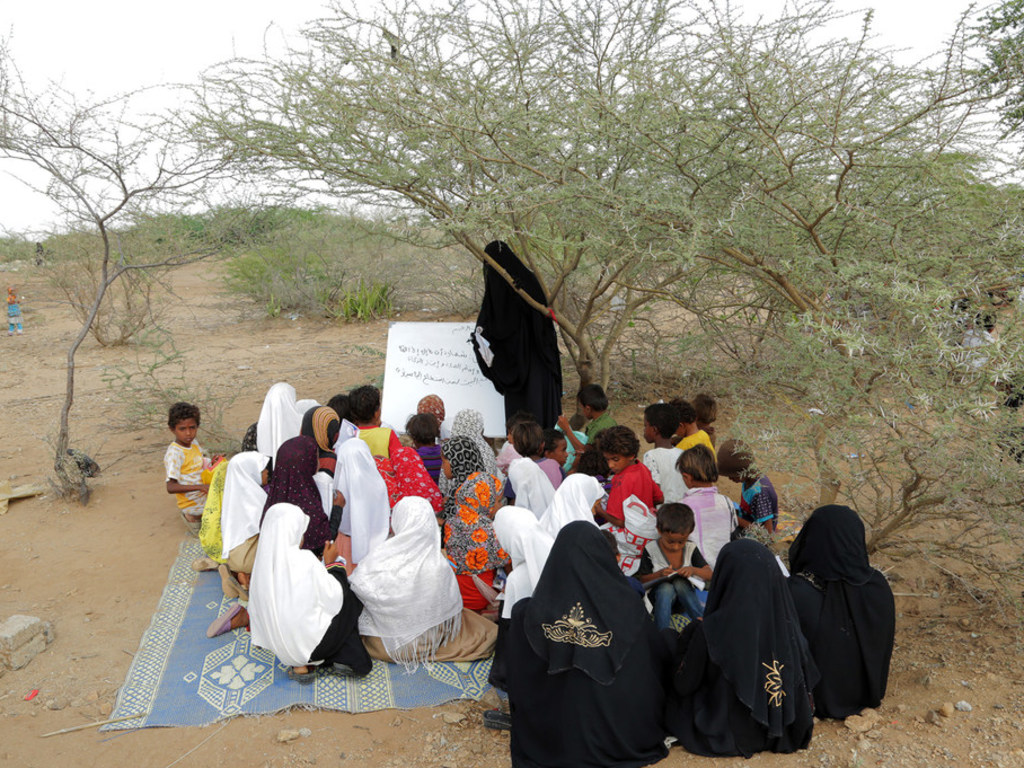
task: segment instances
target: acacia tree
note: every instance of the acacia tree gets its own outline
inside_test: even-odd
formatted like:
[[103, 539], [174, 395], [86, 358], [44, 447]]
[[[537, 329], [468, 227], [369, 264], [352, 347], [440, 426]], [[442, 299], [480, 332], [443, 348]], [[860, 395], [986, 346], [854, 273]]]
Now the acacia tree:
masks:
[[825, 29], [837, 17], [829, 2], [811, 3], [774, 21], [746, 25], [715, 3], [626, 0], [535, 4], [522, 0], [433, 10], [413, 4], [368, 19], [343, 9], [307, 30], [307, 48], [280, 62], [237, 62], [209, 77], [201, 122], [207, 139], [258, 174], [290, 174], [371, 205], [394, 205], [419, 214], [485, 262], [482, 245], [503, 235], [538, 274], [582, 379], [608, 380], [615, 346], [638, 311], [661, 299], [675, 300], [695, 315], [701, 329], [684, 340], [683, 371], [701, 371], [719, 392], [760, 403], [758, 410], [742, 409], [733, 431], [750, 442], [764, 465], [803, 472], [826, 500], [841, 498], [859, 509], [871, 526], [873, 547], [957, 500], [987, 496], [995, 506], [1019, 499], [1019, 468], [997, 446], [1004, 419], [992, 382], [1006, 382], [1024, 366], [1019, 347], [1004, 342], [991, 349], [983, 366], [971, 365], [949, 305], [1008, 279], [1019, 256], [1020, 228], [1012, 208], [1020, 196], [992, 175], [989, 104], [964, 67], [965, 36], [955, 30], [946, 54], [935, 68], [902, 67], [871, 45], [869, 19], [860, 38], [836, 41]]
[[82, 325], [67, 349], [65, 395], [59, 417], [53, 465], [59, 489], [66, 495], [77, 494], [84, 504], [89, 494], [85, 479], [68, 452], [71, 436], [70, 417], [75, 393], [75, 355], [95, 323], [111, 287], [128, 275], [177, 266], [203, 257], [214, 251], [210, 243], [171, 244], [140, 254], [131, 249], [131, 239], [118, 236], [159, 207], [193, 200], [202, 182], [212, 177], [221, 160], [188, 149], [178, 140], [181, 135], [172, 118], [132, 120], [129, 96], [82, 105], [72, 95], [56, 87], [39, 94], [31, 91], [13, 62], [6, 47], [0, 47], [0, 158], [11, 167], [26, 163], [45, 179], [42, 187], [25, 183], [57, 204], [67, 227], [90, 238], [95, 292], [81, 308]]

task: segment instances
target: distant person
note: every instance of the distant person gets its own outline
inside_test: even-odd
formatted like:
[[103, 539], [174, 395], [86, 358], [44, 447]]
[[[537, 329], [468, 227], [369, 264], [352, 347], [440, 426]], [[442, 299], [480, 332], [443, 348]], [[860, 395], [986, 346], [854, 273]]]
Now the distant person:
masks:
[[773, 533], [776, 529], [778, 524], [778, 499], [776, 491], [771, 481], [754, 466], [753, 457], [749, 447], [737, 440], [728, 440], [720, 446], [717, 457], [719, 473], [741, 486], [741, 498], [737, 520], [739, 527], [744, 529], [755, 524]]
[[19, 299], [14, 286], [9, 286], [7, 290], [7, 312], [9, 329], [8, 334], [10, 336], [14, 335], [15, 331], [20, 335], [23, 333], [22, 316]]
[[484, 266], [484, 295], [472, 340], [481, 374], [492, 382], [496, 391], [504, 397], [506, 419], [521, 409], [532, 413], [542, 428], [553, 427], [561, 410], [562, 376], [560, 357], [553, 315], [536, 309], [525, 301], [516, 289], [526, 294], [543, 307], [547, 307], [547, 299], [538, 278], [516, 255], [507, 243], [495, 240], [486, 246], [485, 254], [505, 271], [512, 280], [512, 285], [487, 262]]
[[544, 458], [552, 461], [559, 469], [559, 483], [555, 485], [556, 489], [565, 476], [572, 463], [568, 451], [568, 442], [565, 434], [557, 429], [545, 429], [543, 433], [543, 444], [542, 453]]
[[666, 714], [667, 727], [689, 753], [707, 756], [750, 756], [763, 751], [790, 753], [808, 746], [813, 731], [812, 691], [818, 681], [818, 672], [808, 650], [784, 576], [770, 550], [754, 540], [742, 539], [726, 544], [718, 558], [703, 620], [689, 623], [679, 637], [675, 656], [678, 660]]
[[513, 430], [519, 424], [524, 423], [537, 422], [533, 415], [525, 411], [519, 411], [506, 419], [506, 440], [499, 451], [496, 458], [496, 463], [499, 470], [506, 475], [511, 464], [515, 459], [521, 458], [521, 456], [516, 450], [513, 443]]
[[856, 512], [848, 507], [829, 505], [817, 509], [805, 523], [789, 550], [790, 575], [789, 586], [800, 624], [822, 678], [813, 689], [815, 713], [819, 717], [842, 718], [879, 705], [885, 695], [894, 642], [895, 610], [893, 594], [884, 576], [870, 566], [865, 543], [864, 525]]
[[653, 479], [662, 491], [666, 502], [681, 502], [687, 488], [676, 468], [677, 461], [683, 450], [672, 444], [671, 440], [679, 425], [679, 417], [677, 409], [669, 403], [657, 403], [648, 406], [644, 412], [644, 427], [643, 436], [646, 442], [654, 446], [643, 454], [643, 463], [650, 471]]
[[587, 421], [582, 430], [586, 436], [588, 444], [593, 443], [602, 431], [617, 424], [609, 411], [610, 404], [603, 388], [597, 384], [591, 384], [583, 387], [577, 392], [577, 402], [583, 415]]
[[715, 450], [712, 442], [707, 432], [697, 426], [697, 418], [696, 411], [692, 404], [681, 398], [676, 398], [670, 404], [676, 408], [680, 423], [676, 432], [677, 440], [676, 447], [684, 451], [699, 444], [704, 445], [714, 454]]
[[203, 450], [196, 438], [200, 422], [200, 409], [191, 403], [178, 402], [169, 407], [168, 426], [174, 437], [165, 453], [164, 460], [167, 493], [175, 495], [179, 512], [188, 531], [197, 536], [201, 526], [203, 511], [210, 483], [203, 481], [203, 471], [210, 466], [204, 455]]

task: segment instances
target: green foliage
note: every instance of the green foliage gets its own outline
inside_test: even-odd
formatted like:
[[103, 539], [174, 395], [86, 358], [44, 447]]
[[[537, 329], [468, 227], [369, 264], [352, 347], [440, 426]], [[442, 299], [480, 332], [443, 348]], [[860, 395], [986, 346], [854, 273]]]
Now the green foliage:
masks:
[[988, 60], [979, 72], [982, 85], [995, 95], [1004, 97], [1003, 118], [1004, 124], [1010, 132], [1018, 132], [1024, 125], [1024, 0], [1006, 0], [990, 8], [982, 17], [976, 30], [977, 42], [987, 51]]

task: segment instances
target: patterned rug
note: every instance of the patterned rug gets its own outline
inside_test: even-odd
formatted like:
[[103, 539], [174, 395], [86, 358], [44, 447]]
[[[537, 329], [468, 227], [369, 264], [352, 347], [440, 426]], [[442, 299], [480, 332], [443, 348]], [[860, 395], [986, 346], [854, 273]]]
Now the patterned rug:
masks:
[[469, 663], [437, 663], [420, 667], [411, 675], [397, 665], [374, 661], [371, 674], [357, 680], [321, 672], [312, 684], [303, 685], [287, 679], [287, 669], [270, 651], [253, 645], [248, 630], [237, 630], [210, 640], [205, 633], [210, 623], [233, 603], [222, 595], [220, 579], [216, 572], [197, 573], [190, 568], [193, 560], [203, 555], [196, 539], [183, 542], [154, 617], [143, 637], [110, 719], [129, 718], [103, 727], [102, 731], [164, 726], [200, 726], [241, 714], [267, 714], [298, 706], [358, 713], [390, 708], [408, 709], [442, 704], [457, 699], [479, 699], [487, 690], [491, 659]]

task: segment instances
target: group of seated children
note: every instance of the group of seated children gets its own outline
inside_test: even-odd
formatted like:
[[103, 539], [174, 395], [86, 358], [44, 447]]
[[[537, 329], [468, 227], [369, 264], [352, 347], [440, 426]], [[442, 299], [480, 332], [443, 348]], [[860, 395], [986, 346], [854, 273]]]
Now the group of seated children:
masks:
[[[199, 409], [183, 402], [172, 406], [168, 422], [175, 439], [165, 456], [168, 492], [177, 494], [182, 518], [198, 535], [209, 560], [194, 567], [218, 567], [225, 595], [238, 601], [212, 623], [209, 637], [249, 625], [254, 643], [275, 652], [296, 682], [310, 682], [319, 671], [364, 676], [375, 658], [412, 668], [430, 661], [469, 661], [495, 655], [490, 681], [510, 694], [511, 716], [494, 710], [486, 719], [497, 728], [511, 724], [513, 765], [642, 765], [662, 758], [668, 732], [698, 755], [749, 755], [761, 750], [792, 751], [808, 744], [814, 715], [840, 717], [878, 703], [884, 694], [892, 645], [893, 599], [883, 578], [868, 565], [861, 522], [854, 511], [832, 506], [816, 511], [792, 546], [788, 589], [779, 560], [763, 545], [742, 535], [752, 525], [775, 531], [779, 509], [774, 487], [754, 466], [750, 448], [735, 440], [713, 446], [714, 401], [707, 397], [652, 404], [644, 410], [643, 439], [653, 446], [640, 458], [640, 440], [630, 428], [615, 423], [601, 387], [583, 386], [576, 399], [588, 422], [578, 431], [562, 416], [557, 430], [543, 431], [530, 414], [518, 413], [507, 421], [507, 442], [497, 454], [484, 437], [479, 412], [460, 410], [447, 431], [444, 404], [435, 394], [424, 397], [404, 428], [414, 447], [405, 447], [394, 429], [380, 423], [380, 391], [366, 386], [330, 399], [328, 406], [296, 399], [294, 387], [283, 383], [272, 386], [239, 454], [207, 470], [197, 440]], [[720, 472], [742, 485], [739, 505], [717, 491]], [[879, 628], [866, 640], [850, 626], [865, 622]], [[681, 636], [672, 628], [674, 611], [690, 620]], [[574, 690], [572, 711], [556, 705]]]

